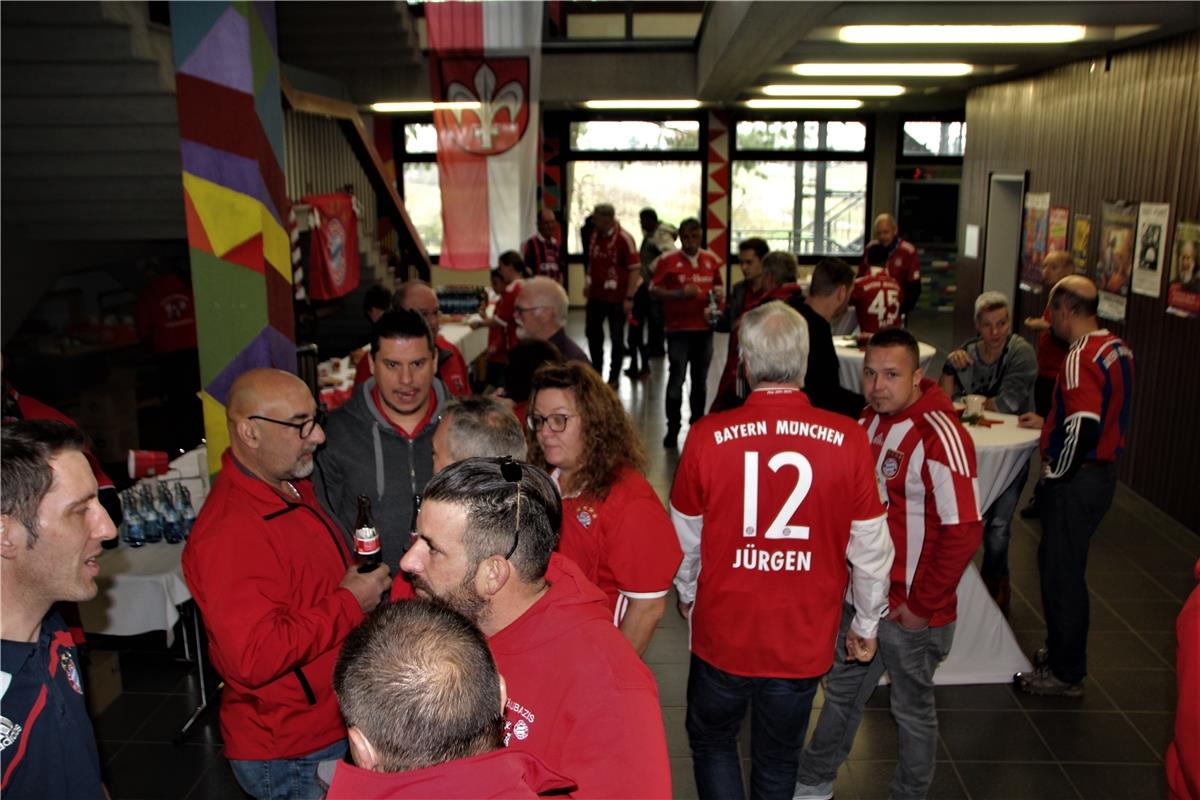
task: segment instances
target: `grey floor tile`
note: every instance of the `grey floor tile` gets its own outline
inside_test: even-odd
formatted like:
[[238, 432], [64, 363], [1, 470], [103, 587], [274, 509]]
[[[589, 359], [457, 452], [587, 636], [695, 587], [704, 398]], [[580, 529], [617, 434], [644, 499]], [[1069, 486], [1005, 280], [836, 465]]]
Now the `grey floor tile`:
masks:
[[660, 704], [664, 707], [686, 707], [686, 692], [688, 668], [688, 664], [678, 664], [657, 663], [648, 665], [658, 682]]
[[1096, 682], [1092, 676], [1088, 676], [1083, 681], [1084, 693], [1080, 698], [1048, 697], [1028, 694], [1014, 689], [1013, 694], [1019, 706], [1028, 710], [1067, 711], [1111, 711], [1116, 709], [1115, 704]]
[[1101, 685], [1120, 709], [1127, 711], [1174, 711], [1176, 703], [1176, 677], [1174, 670], [1121, 670], [1093, 669], [1089, 677]]
[[985, 684], [979, 685], [944, 686], [936, 687], [935, 692], [937, 709], [1014, 709], [1018, 707], [1011, 688], [1006, 684]]
[[1082, 796], [1088, 800], [1160, 800], [1166, 796], [1165, 775], [1161, 765], [1122, 765], [1068, 764], [1063, 766]]
[[1143, 572], [1126, 569], [1125, 573], [1101, 572], [1089, 575], [1088, 582], [1091, 591], [1109, 601], [1121, 600], [1158, 601], [1175, 600], [1161, 583]]
[[698, 797], [691, 758], [670, 758], [670, 765], [673, 797], [677, 800], [694, 800]]
[[1138, 634], [1173, 668], [1176, 662], [1176, 655], [1177, 635], [1175, 631], [1143, 631]]
[[1160, 760], [1164, 758], [1167, 746], [1174, 738], [1175, 714], [1170, 712], [1129, 712], [1125, 715], [1133, 725], [1149, 743]]
[[1111, 602], [1113, 612], [1132, 628], [1139, 631], [1149, 630], [1174, 631], [1177, 618], [1181, 609], [1181, 604], [1172, 600], [1163, 601], [1116, 600]]
[[1120, 713], [1067, 711], [1030, 711], [1029, 717], [1049, 746], [1055, 758], [1062, 762], [1110, 763], [1114, 762], [1151, 763], [1158, 761], [1158, 756], [1145, 743], [1138, 731]]
[[[665, 663], [688, 664], [690, 657], [688, 642], [688, 631], [685, 627], [677, 626], [665, 627], [660, 624], [643, 656], [644, 661], [649, 664], [656, 663]], [[676, 614], [673, 608], [668, 610], [667, 614]]]
[[186, 800], [239, 800], [248, 796], [243, 793], [232, 772], [226, 759], [222, 756], [211, 759], [207, 770], [188, 796]]
[[114, 800], [160, 800], [165, 797], [185, 797], [200, 780], [218, 755], [220, 749], [202, 745], [186, 745], [180, 746], [164, 743], [145, 743], [133, 742], [122, 749], [108, 764], [108, 788]]
[[1089, 663], [1100, 665], [1112, 669], [1139, 668], [1169, 668], [1173, 666], [1171, 662], [1165, 660], [1156, 650], [1145, 643], [1145, 633], [1139, 630], [1137, 634], [1130, 632], [1108, 631], [1093, 631], [1089, 633], [1088, 648]]
[[[863, 800], [881, 800], [888, 796], [896, 765], [894, 760], [856, 761], [847, 763], [844, 777], [841, 773], [835, 784], [835, 797], [839, 800], [848, 797]], [[969, 797], [952, 765], [947, 762], [938, 762], [935, 767], [934, 777], [927, 796], [931, 800], [965, 800]]]
[[116, 698], [109, 706], [93, 723], [97, 739], [115, 741], [130, 741], [146, 721], [167, 699], [168, 695], [158, 694], [145, 694], [126, 692]]
[[958, 711], [938, 711], [940, 734], [954, 761], [1050, 761], [1053, 757], [1040, 739], [1022, 711]]
[[663, 717], [669, 756], [673, 758], [690, 758], [691, 754], [685, 725], [686, 721], [686, 709], [679, 707], [664, 707], [663, 712]]
[[1033, 800], [1079, 800], [1080, 796], [1059, 765], [1050, 763], [1007, 764], [1000, 766], [993, 763], [968, 763], [956, 762], [955, 766], [961, 776], [973, 800], [1014, 800], [1018, 798]]

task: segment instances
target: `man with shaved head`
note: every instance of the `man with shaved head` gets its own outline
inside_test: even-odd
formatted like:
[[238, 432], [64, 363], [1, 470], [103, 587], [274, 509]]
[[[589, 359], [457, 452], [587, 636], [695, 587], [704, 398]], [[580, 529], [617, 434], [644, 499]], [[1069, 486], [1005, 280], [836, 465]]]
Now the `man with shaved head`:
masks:
[[1042, 479], [1038, 494], [1038, 508], [1043, 531], [1038, 553], [1042, 600], [1047, 628], [1046, 646], [1034, 655], [1035, 670], [1015, 676], [1018, 689], [1032, 694], [1077, 697], [1083, 693], [1089, 620], [1089, 599], [1085, 576], [1089, 541], [1111, 505], [1116, 483], [1115, 461], [1123, 448], [1133, 381], [1133, 353], [1124, 341], [1100, 326], [1097, 319], [1098, 292], [1092, 281], [1082, 275], [1069, 275], [1058, 282], [1051, 291], [1048, 306], [1052, 331], [1071, 345], [1056, 382], [1048, 418], [1031, 412], [1020, 417], [1022, 427], [1041, 428]]
[[436, 293], [426, 281], [412, 280], [401, 284], [395, 292], [393, 303], [396, 309], [417, 311], [424, 317], [434, 336], [438, 359], [436, 375], [444, 384], [451, 395], [457, 397], [467, 396], [471, 393], [468, 367], [460, 350], [439, 334], [440, 321], [439, 316], [440, 304]]
[[901, 317], [906, 320], [908, 314], [915, 305], [921, 291], [919, 258], [915, 246], [899, 237], [897, 224], [892, 214], [884, 213], [877, 216], [874, 222], [874, 237], [864, 249], [864, 255], [857, 272], [860, 277], [870, 274], [866, 254], [875, 244], [885, 248], [887, 255], [885, 269], [900, 286], [902, 291], [901, 306]]
[[184, 577], [205, 621], [214, 666], [226, 682], [220, 716], [226, 756], [241, 787], [256, 798], [319, 798], [315, 777], [318, 762], [346, 755], [346, 734], [332, 689], [333, 666], [342, 640], [377, 604], [392, 582], [385, 566], [360, 574], [341, 532], [320, 507], [309, 479], [315, 450], [324, 440], [323, 417], [306, 385], [293, 374], [273, 369], [253, 369], [236, 378], [226, 399], [230, 448], [223, 453], [221, 470], [198, 517], [182, 557]]

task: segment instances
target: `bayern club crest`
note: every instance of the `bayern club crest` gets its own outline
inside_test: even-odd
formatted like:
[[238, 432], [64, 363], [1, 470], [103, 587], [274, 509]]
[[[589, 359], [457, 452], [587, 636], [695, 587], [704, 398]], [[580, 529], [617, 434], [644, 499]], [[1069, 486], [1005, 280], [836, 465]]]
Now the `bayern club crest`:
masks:
[[451, 108], [434, 111], [440, 138], [452, 141], [459, 148], [473, 154], [487, 156], [503, 153], [515, 146], [523, 136], [529, 123], [529, 59], [525, 57], [505, 58], [447, 58], [440, 61], [441, 83], [441, 102], [454, 104]]
[[898, 451], [888, 449], [886, 454], [882, 462], [880, 470], [882, 474], [886, 479], [890, 480], [894, 478], [899, 474], [904, 458], [904, 454]]
[[587, 506], [582, 506], [579, 510], [576, 516], [576, 519], [583, 528], [588, 529], [594, 521], [596, 513], [594, 508]]
[[82, 695], [83, 691], [80, 675], [70, 651], [68, 650], [62, 650], [60, 654], [60, 667], [63, 671], [72, 689], [77, 693]]

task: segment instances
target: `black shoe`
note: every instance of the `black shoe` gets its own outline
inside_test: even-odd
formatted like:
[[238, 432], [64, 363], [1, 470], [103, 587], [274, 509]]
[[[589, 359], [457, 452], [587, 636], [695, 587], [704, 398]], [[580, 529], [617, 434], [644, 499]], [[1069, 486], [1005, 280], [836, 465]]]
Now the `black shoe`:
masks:
[[1081, 683], [1068, 683], [1055, 676], [1048, 667], [1040, 667], [1029, 673], [1017, 673], [1014, 677], [1014, 682], [1017, 689], [1028, 694], [1044, 696], [1055, 696], [1071, 698], [1080, 698], [1083, 693], [1083, 687]]
[[1032, 662], [1035, 668], [1039, 669], [1047, 666], [1049, 662], [1049, 655], [1047, 647], [1041, 647], [1036, 650], [1033, 656]]
[[615, 373], [611, 374], [608, 380], [608, 385], [614, 389], [618, 389], [620, 384], [620, 378], [619, 374], [614, 372]]
[[678, 436], [678, 431], [668, 431], [662, 442], [664, 448], [674, 450], [678, 448], [677, 440]]

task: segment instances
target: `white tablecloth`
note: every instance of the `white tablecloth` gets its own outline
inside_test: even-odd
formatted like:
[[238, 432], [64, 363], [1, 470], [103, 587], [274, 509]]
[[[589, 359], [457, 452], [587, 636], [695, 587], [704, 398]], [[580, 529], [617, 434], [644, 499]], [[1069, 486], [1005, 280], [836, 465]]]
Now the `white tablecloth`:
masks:
[[463, 323], [442, 323], [438, 332], [444, 339], [458, 347], [468, 365], [487, 350], [488, 329], [484, 327], [473, 329]]
[[967, 425], [966, 429], [974, 442], [976, 451], [980, 510], [985, 512], [1012, 481], [1037, 447], [1041, 429], [1018, 428], [1016, 415], [989, 412], [985, 412], [985, 418], [999, 420], [1000, 424], [989, 427]]
[[157, 630], [165, 630], [169, 644], [173, 638], [172, 630], [179, 617], [178, 606], [192, 598], [181, 572], [181, 560], [184, 544], [171, 544], [162, 541], [134, 549], [123, 542], [117, 549], [103, 551], [99, 560], [101, 572], [96, 580], [100, 591], [94, 600], [78, 605], [84, 631], [117, 636], [135, 635]]
[[[856, 343], [842, 337], [835, 337], [834, 342], [839, 362], [839, 382], [843, 388], [861, 394], [863, 390], [863, 381], [862, 374], [865, 352], [857, 347]], [[920, 366], [928, 375], [929, 365], [936, 352], [936, 348], [924, 342], [919, 342]]]

